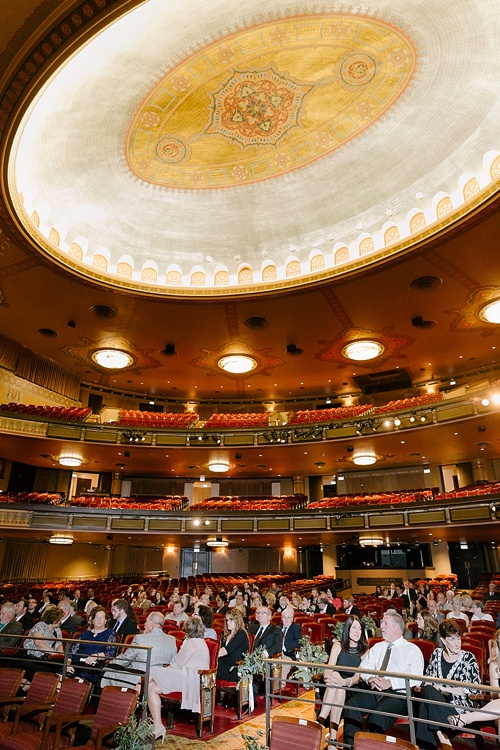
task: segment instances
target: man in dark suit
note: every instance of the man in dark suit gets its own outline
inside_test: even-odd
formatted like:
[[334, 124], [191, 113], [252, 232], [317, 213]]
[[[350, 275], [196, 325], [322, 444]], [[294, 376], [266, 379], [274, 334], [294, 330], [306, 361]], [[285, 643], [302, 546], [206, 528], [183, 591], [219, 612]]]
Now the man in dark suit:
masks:
[[316, 613], [326, 614], [331, 616], [336, 613], [336, 609], [334, 605], [329, 603], [327, 596], [320, 596], [317, 603], [316, 608]]
[[24, 632], [21, 623], [17, 622], [15, 615], [15, 608], [13, 603], [9, 602], [5, 602], [0, 609], [0, 648], [15, 648], [18, 644], [19, 638]]
[[[257, 609], [255, 615], [259, 627], [253, 625], [249, 628], [250, 632], [255, 632], [255, 638], [253, 651], [260, 647], [264, 648], [264, 657], [274, 657], [281, 653], [282, 649], [282, 633], [281, 628], [271, 624], [272, 612], [269, 607], [261, 605]], [[253, 691], [256, 696], [264, 684], [261, 676], [255, 674], [253, 682]]]
[[409, 613], [407, 614], [413, 615], [416, 607], [417, 593], [412, 584], [407, 580], [405, 580], [403, 590], [401, 594], [404, 609]]
[[349, 597], [344, 597], [343, 602], [343, 608], [345, 613], [349, 615], [355, 615], [361, 619], [361, 613], [358, 607], [354, 603], [354, 598], [347, 596]]
[[24, 631], [31, 630], [35, 622], [34, 618], [28, 613], [28, 600], [23, 598], [22, 598], [15, 602], [14, 606], [15, 612], [15, 617], [17, 621], [22, 625]]
[[500, 600], [500, 592], [496, 590], [496, 585], [493, 583], [489, 583], [488, 590], [483, 597], [483, 603], [487, 603], [489, 601], [496, 601]]
[[109, 622], [108, 627], [112, 628], [117, 635], [124, 641], [127, 635], [134, 635], [138, 633], [138, 628], [137, 621], [129, 615], [130, 610], [127, 601], [124, 599], [117, 599], [112, 602], [111, 609], [112, 618]]
[[[289, 606], [283, 610], [281, 615], [282, 625], [282, 637], [283, 641], [282, 645], [283, 661], [290, 661], [297, 661], [297, 651], [300, 647], [300, 640], [302, 636], [302, 626], [298, 623], [294, 622], [294, 610], [292, 606]], [[288, 675], [292, 665], [286, 663], [281, 670], [281, 676], [282, 686]]]
[[68, 633], [70, 637], [74, 637], [75, 632], [77, 631], [84, 622], [84, 618], [79, 615], [75, 614], [74, 603], [66, 598], [59, 603], [59, 608], [64, 612], [64, 616], [60, 624], [60, 628]]

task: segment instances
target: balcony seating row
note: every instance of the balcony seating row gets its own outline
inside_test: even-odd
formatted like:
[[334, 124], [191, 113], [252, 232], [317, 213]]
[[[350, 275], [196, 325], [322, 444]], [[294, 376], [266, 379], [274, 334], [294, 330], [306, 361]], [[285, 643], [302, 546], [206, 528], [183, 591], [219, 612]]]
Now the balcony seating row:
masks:
[[370, 411], [375, 407], [372, 403], [367, 405], [359, 405], [333, 408], [329, 409], [303, 410], [297, 411], [290, 420], [288, 424], [311, 424], [323, 422], [329, 422], [347, 419], [354, 419], [363, 415]]
[[212, 414], [203, 427], [207, 429], [220, 428], [246, 428], [267, 427], [269, 423], [269, 415], [266, 413], [234, 413], [230, 414]]
[[308, 509], [313, 509], [336, 508], [350, 506], [356, 506], [377, 505], [420, 502], [426, 502], [433, 499], [433, 493], [431, 489], [412, 490], [398, 492], [369, 493], [346, 495], [335, 497], [328, 497], [318, 501], [313, 502], [308, 505]]
[[118, 415], [118, 424], [125, 426], [137, 426], [167, 428], [187, 428], [193, 426], [197, 422], [199, 418], [197, 414], [191, 412], [187, 413], [150, 412], [137, 410], [129, 410], [121, 409]]
[[195, 511], [271, 511], [295, 510], [301, 508], [306, 507], [308, 498], [304, 495], [297, 495], [269, 496], [222, 496], [209, 498], [191, 506], [190, 510]]
[[0, 503], [21, 504], [57, 505], [59, 505], [62, 501], [62, 496], [58, 493], [42, 493], [34, 492], [30, 493], [24, 492], [19, 493], [10, 493], [0, 494]]
[[86, 421], [92, 412], [92, 409], [88, 407], [80, 407], [74, 406], [73, 407], [44, 405], [22, 404], [12, 402], [0, 404], [0, 411], [5, 411], [13, 413], [31, 415], [51, 419], [70, 421]]
[[374, 413], [377, 414], [402, 410], [417, 408], [442, 401], [443, 397], [443, 393], [432, 393], [419, 396], [396, 400], [391, 401], [384, 405], [375, 408]]
[[495, 495], [500, 493], [500, 482], [489, 482], [487, 483], [480, 483], [471, 485], [447, 492], [436, 495], [437, 500], [476, 496], [481, 495]]
[[102, 496], [88, 496], [84, 495], [71, 499], [71, 506], [87, 508], [118, 509], [125, 510], [161, 511], [182, 510], [187, 509], [188, 503], [188, 498], [184, 496], [174, 496], [154, 497], [148, 496], [121, 498]]

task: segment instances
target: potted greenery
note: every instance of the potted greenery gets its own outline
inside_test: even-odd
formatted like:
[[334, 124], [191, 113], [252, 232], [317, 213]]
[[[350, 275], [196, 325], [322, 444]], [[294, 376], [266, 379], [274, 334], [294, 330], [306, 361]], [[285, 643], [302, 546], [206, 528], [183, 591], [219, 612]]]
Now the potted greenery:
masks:
[[134, 713], [127, 724], [121, 725], [117, 730], [115, 734], [116, 750], [154, 750], [155, 745], [154, 728], [154, 723], [152, 719], [149, 715], [144, 718], [140, 718]]
[[319, 664], [325, 664], [328, 660], [328, 656], [322, 644], [312, 644], [309, 636], [305, 635], [300, 640], [300, 648], [297, 654], [297, 667], [294, 674], [295, 678], [303, 680], [305, 686], [311, 686], [314, 677], [323, 673], [323, 669], [319, 666], [316, 668], [303, 665], [301, 662], [307, 662]]

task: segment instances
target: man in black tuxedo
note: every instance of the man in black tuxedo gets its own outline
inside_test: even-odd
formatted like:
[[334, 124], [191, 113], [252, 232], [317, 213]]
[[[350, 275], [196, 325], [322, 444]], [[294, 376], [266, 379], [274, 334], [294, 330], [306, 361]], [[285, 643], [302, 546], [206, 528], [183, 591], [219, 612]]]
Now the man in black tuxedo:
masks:
[[336, 613], [336, 609], [334, 605], [329, 603], [327, 596], [320, 596], [317, 603], [316, 608], [316, 613], [326, 614], [331, 616]]
[[22, 598], [14, 603], [15, 615], [16, 620], [22, 625], [24, 631], [31, 630], [35, 622], [34, 618], [28, 613], [28, 600], [23, 598]]
[[[257, 609], [255, 615], [258, 625], [257, 629], [254, 624], [249, 628], [250, 632], [255, 632], [255, 638], [253, 651], [260, 647], [264, 647], [264, 658], [275, 657], [282, 652], [282, 633], [281, 629], [271, 623], [272, 613], [269, 607], [261, 605]], [[264, 684], [261, 676], [255, 675], [253, 681], [253, 691], [256, 696]]]
[[138, 633], [138, 626], [136, 620], [129, 616], [130, 609], [126, 599], [117, 599], [112, 602], [111, 607], [111, 611], [112, 617], [108, 623], [108, 627], [113, 629], [116, 634], [124, 641], [127, 635], [134, 635]]

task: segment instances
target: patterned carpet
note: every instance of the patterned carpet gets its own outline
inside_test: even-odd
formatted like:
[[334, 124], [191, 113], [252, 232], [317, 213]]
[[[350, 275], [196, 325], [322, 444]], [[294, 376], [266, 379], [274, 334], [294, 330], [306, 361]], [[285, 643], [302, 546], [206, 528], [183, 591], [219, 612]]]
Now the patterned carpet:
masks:
[[[211, 737], [205, 728], [202, 739], [195, 739], [174, 735], [175, 729], [168, 732], [163, 744], [157, 742], [156, 750], [162, 747], [168, 750], [190, 750], [237, 750], [243, 750], [244, 744], [241, 734], [241, 728], [246, 734], [255, 735], [259, 729], [265, 733], [266, 719], [265, 713], [255, 717], [251, 717], [245, 722], [236, 726], [215, 738]], [[314, 720], [313, 702], [304, 703], [297, 700], [290, 700], [272, 709], [271, 716], [282, 715], [290, 715]], [[314, 691], [309, 693], [305, 693], [300, 697], [312, 701], [314, 697]]]

